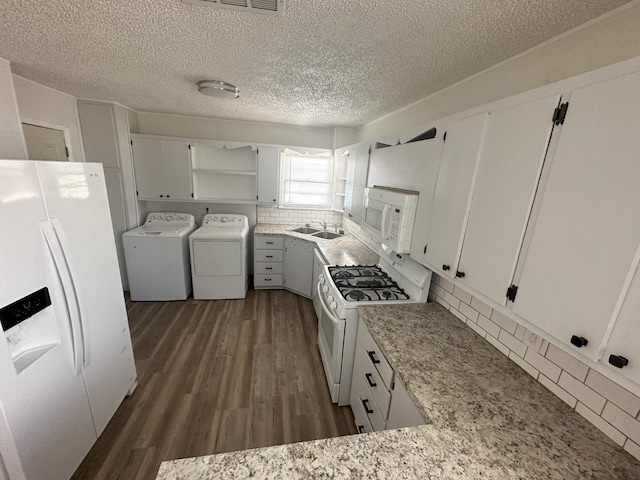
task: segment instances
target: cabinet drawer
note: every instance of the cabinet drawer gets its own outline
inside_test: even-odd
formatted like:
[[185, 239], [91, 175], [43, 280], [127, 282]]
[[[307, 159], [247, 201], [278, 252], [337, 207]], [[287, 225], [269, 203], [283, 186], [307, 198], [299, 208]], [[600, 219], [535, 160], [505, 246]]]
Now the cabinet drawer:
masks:
[[367, 369], [373, 367], [377, 370], [384, 384], [388, 390], [392, 390], [394, 372], [393, 370], [377, 345], [367, 330], [363, 322], [360, 322], [361, 328], [358, 329], [358, 350], [355, 355], [366, 355], [368, 361], [367, 366], [369, 367], [364, 370], [370, 371]]
[[359, 384], [357, 391], [359, 393], [356, 405], [363, 409], [374, 431], [381, 431], [386, 429], [386, 417], [382, 415], [381, 410], [368, 390], [365, 379], [363, 378], [356, 379]]
[[283, 258], [283, 250], [256, 250], [255, 259], [256, 262], [282, 262]]
[[355, 424], [358, 431], [358, 433], [369, 433], [374, 431], [373, 427], [372, 427], [364, 408], [357, 396], [351, 403], [352, 410], [354, 415]]
[[364, 358], [367, 353], [363, 351], [358, 353], [363, 361], [364, 371], [358, 373], [361, 377], [367, 388], [371, 397], [373, 397], [380, 410], [381, 415], [386, 419], [389, 409], [389, 405], [391, 401], [391, 394], [383, 382], [376, 368], [373, 368], [368, 356]]
[[254, 238], [254, 243], [255, 249], [264, 249], [283, 250], [283, 236], [268, 236], [256, 235]]
[[283, 263], [279, 262], [257, 262], [255, 265], [255, 270], [254, 274], [265, 274], [267, 275], [282, 274]]
[[259, 287], [282, 286], [282, 275], [280, 274], [271, 275], [267, 274], [255, 274], [254, 277], [254, 286]]

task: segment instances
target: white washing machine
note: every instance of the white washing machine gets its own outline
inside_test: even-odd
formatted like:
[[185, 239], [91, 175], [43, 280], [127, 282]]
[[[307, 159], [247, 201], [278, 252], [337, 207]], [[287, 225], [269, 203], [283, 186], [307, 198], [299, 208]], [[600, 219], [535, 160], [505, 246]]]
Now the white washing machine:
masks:
[[131, 297], [132, 301], [166, 301], [187, 299], [191, 292], [191, 277], [188, 239], [189, 235], [196, 227], [194, 215], [184, 213], [155, 212], [148, 214], [144, 225], [123, 233], [123, 242]]
[[193, 293], [194, 299], [224, 299], [245, 298], [248, 287], [247, 253], [248, 219], [245, 215], [223, 214], [206, 214], [201, 227], [190, 235], [189, 239], [191, 258]]

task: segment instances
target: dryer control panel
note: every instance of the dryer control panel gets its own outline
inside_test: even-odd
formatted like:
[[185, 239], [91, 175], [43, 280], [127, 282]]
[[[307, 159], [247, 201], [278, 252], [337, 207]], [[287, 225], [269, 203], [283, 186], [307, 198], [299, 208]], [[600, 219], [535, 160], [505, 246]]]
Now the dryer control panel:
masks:
[[203, 219], [202, 226], [221, 227], [232, 227], [237, 228], [246, 225], [248, 226], [248, 219], [245, 215], [227, 214], [207, 214]]

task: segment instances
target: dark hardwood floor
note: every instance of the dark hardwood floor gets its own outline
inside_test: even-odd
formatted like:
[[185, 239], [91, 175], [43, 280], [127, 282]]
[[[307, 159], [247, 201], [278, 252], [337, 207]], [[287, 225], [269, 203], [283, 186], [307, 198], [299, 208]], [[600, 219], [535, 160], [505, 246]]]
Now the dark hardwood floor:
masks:
[[104, 432], [74, 475], [72, 479], [154, 479], [161, 462], [167, 460], [351, 434], [356, 432], [350, 407], [338, 407], [331, 402], [317, 345], [317, 322], [311, 301], [283, 290], [250, 290], [245, 300], [161, 302], [128, 302], [127, 306], [138, 373], [138, 387], [131, 397], [126, 398]]

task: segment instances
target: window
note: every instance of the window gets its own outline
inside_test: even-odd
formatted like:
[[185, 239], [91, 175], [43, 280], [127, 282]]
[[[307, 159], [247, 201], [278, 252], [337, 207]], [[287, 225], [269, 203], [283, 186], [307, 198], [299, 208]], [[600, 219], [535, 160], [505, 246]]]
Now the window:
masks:
[[287, 148], [282, 154], [281, 160], [282, 164], [281, 201], [281, 207], [302, 207], [328, 209], [332, 208], [334, 160], [331, 151], [321, 150], [316, 153], [299, 153]]

